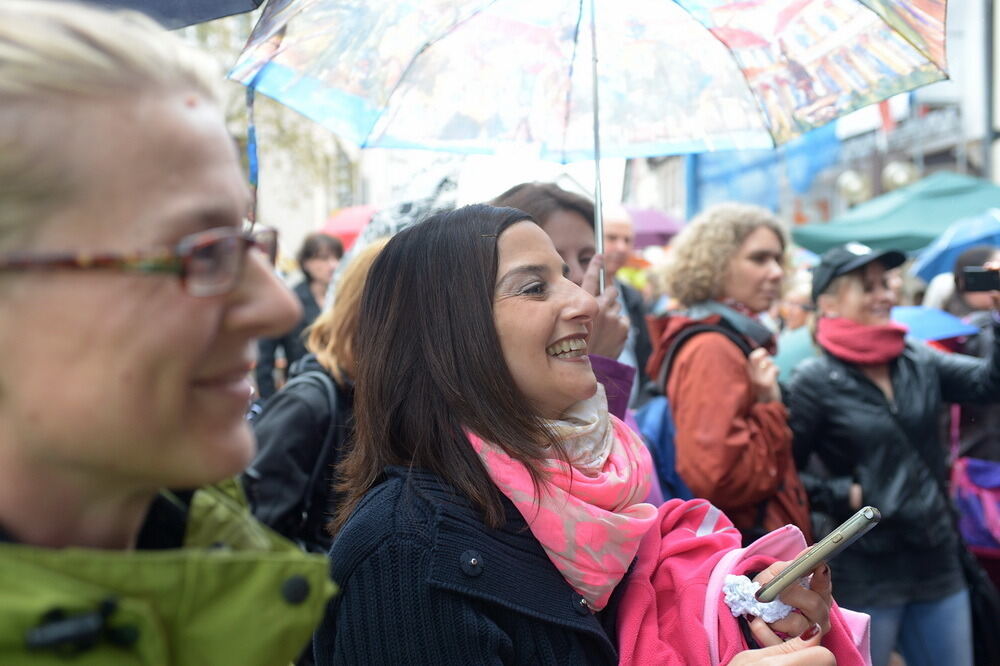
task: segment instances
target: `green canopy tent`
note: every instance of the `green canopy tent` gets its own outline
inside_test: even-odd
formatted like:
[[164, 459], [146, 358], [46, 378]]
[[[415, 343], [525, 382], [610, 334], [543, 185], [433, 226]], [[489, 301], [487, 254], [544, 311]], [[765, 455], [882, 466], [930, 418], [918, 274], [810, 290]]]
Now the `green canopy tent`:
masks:
[[1000, 207], [1000, 186], [984, 180], [951, 172], [944, 171], [935, 173], [911, 185], [891, 192], [859, 205], [840, 217], [827, 223], [813, 224], [794, 228], [791, 233], [795, 243], [816, 253], [821, 253], [834, 246], [856, 240], [877, 249], [895, 249], [909, 252], [923, 248], [936, 238], [955, 220], [980, 214], [992, 207]]

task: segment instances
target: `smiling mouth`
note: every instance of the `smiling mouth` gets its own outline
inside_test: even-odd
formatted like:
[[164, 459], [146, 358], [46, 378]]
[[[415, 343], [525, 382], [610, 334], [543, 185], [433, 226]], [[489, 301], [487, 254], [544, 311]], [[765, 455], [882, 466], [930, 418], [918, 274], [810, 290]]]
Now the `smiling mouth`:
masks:
[[578, 358], [586, 355], [587, 343], [585, 339], [581, 338], [573, 338], [560, 341], [553, 344], [546, 348], [546, 353], [551, 356], [561, 359], [569, 359]]

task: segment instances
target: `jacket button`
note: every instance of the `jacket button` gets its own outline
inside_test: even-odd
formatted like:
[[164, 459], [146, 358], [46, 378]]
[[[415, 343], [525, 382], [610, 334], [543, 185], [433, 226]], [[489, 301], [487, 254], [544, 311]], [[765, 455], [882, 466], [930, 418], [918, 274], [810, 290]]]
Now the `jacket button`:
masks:
[[573, 607], [576, 612], [581, 615], [587, 615], [591, 613], [590, 607], [586, 599], [581, 596], [573, 598]]
[[300, 604], [306, 600], [310, 593], [310, 587], [309, 583], [305, 577], [300, 575], [295, 575], [286, 579], [283, 583], [281, 589], [282, 596], [288, 604], [296, 605]]
[[460, 560], [462, 571], [467, 575], [471, 577], [477, 577], [483, 572], [484, 564], [481, 554], [475, 550], [467, 550], [462, 553]]

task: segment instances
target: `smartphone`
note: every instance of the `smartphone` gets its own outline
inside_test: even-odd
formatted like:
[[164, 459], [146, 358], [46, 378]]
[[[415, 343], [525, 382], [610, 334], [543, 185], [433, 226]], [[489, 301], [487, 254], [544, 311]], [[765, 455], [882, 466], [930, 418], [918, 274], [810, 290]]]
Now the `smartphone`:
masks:
[[977, 266], [968, 266], [963, 269], [963, 275], [964, 291], [978, 292], [1000, 290], [1000, 271]]
[[775, 600], [783, 590], [791, 584], [806, 576], [822, 562], [830, 560], [874, 527], [881, 518], [880, 512], [875, 507], [867, 506], [861, 509], [827, 536], [795, 559], [780, 573], [756, 592], [756, 599], [761, 602], [770, 602]]

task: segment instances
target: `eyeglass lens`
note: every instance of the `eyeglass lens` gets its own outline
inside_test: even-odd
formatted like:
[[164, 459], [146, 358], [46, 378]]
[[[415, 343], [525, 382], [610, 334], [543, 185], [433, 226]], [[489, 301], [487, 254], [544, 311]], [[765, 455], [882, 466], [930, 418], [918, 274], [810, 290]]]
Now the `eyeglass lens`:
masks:
[[247, 253], [251, 246], [258, 248], [267, 256], [270, 266], [275, 264], [277, 252], [277, 232], [272, 229], [261, 229], [251, 235], [234, 231], [221, 236], [214, 236], [195, 243], [191, 246], [188, 254], [185, 274], [186, 288], [194, 296], [210, 296], [222, 294], [234, 288], [242, 273]]
[[205, 240], [193, 246], [187, 259], [185, 279], [188, 291], [195, 296], [208, 296], [220, 294], [232, 288], [239, 276], [244, 250], [245, 243], [238, 235], [229, 235]]

